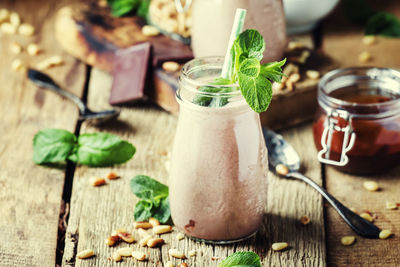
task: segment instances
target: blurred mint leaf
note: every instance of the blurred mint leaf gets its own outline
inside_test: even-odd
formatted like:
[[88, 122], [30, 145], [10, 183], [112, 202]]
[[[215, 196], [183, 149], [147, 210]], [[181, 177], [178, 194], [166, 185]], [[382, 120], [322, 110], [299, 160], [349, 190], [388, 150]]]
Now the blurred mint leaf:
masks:
[[236, 252], [233, 254], [229, 256], [219, 264], [219, 267], [261, 267], [261, 262], [259, 257], [256, 253], [249, 251], [245, 252]]
[[384, 12], [380, 12], [375, 15], [371, 17], [368, 21], [366, 25], [365, 35], [382, 35], [388, 37], [400, 37], [400, 20], [398, 19], [396, 15], [389, 13]]

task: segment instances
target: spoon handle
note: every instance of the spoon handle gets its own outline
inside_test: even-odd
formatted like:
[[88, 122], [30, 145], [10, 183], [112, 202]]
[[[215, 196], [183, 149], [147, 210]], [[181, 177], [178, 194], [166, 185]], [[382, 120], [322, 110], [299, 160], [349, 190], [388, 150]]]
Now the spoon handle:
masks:
[[81, 114], [84, 114], [87, 109], [86, 105], [82, 102], [80, 98], [69, 92], [61, 88], [47, 75], [46, 74], [39, 71], [33, 69], [29, 69], [28, 72], [28, 78], [40, 87], [49, 89], [50, 90], [58, 94], [67, 98], [75, 103], [78, 107]]
[[346, 207], [330, 194], [316, 183], [312, 180], [304, 175], [298, 172], [291, 172], [286, 175], [292, 178], [299, 179], [305, 182], [311, 186], [319, 192], [336, 210], [339, 214], [350, 227], [358, 234], [364, 237], [371, 238], [379, 238], [380, 229], [370, 222], [362, 218], [358, 215], [350, 210]]

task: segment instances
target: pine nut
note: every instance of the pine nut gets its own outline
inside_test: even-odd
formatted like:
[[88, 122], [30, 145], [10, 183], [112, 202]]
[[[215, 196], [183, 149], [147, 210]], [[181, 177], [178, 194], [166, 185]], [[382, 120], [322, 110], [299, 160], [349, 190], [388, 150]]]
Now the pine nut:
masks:
[[306, 72], [306, 76], [310, 79], [316, 80], [319, 79], [320, 75], [319, 71], [313, 70], [307, 70]]
[[363, 184], [364, 188], [367, 190], [372, 192], [377, 191], [380, 189], [378, 183], [374, 181], [365, 181]]
[[15, 59], [11, 64], [11, 68], [15, 71], [23, 71], [25, 67], [24, 66], [21, 60], [19, 59]]
[[160, 245], [164, 244], [164, 239], [160, 238], [152, 238], [148, 240], [147, 245], [148, 247], [153, 248], [158, 246], [162, 246]]
[[175, 72], [179, 70], [180, 69], [180, 65], [176, 62], [171, 61], [167, 61], [162, 64], [162, 67], [165, 71], [170, 72]]
[[140, 261], [144, 261], [146, 258], [146, 254], [144, 252], [138, 251], [132, 251], [131, 256], [136, 259]]
[[304, 225], [306, 225], [310, 223], [310, 218], [307, 216], [302, 216], [300, 219], [300, 223]]
[[170, 256], [181, 259], [185, 259], [186, 257], [183, 252], [181, 252], [176, 249], [170, 249], [168, 253], [169, 253]]
[[148, 229], [154, 227], [148, 222], [134, 222], [134, 226], [136, 229], [140, 228], [144, 229]]
[[290, 41], [288, 45], [288, 49], [290, 50], [294, 50], [304, 48], [305, 46], [305, 44], [299, 41]]
[[275, 169], [276, 173], [280, 175], [285, 176], [289, 173], [289, 171], [288, 167], [283, 164], [278, 164]]
[[2, 23], [0, 27], [2, 32], [6, 34], [15, 34], [17, 29], [16, 27], [11, 24], [7, 22], [6, 23]]
[[119, 254], [122, 256], [127, 257], [132, 256], [132, 251], [134, 250], [130, 247], [125, 247], [118, 249], [117, 252]]
[[40, 53], [40, 49], [38, 45], [33, 43], [31, 45], [30, 43], [27, 47], [27, 53], [32, 56], [38, 55]]
[[278, 243], [273, 243], [272, 245], [272, 249], [275, 251], [280, 251], [286, 249], [288, 247], [288, 243], [286, 242], [276, 242]]
[[122, 256], [116, 251], [115, 251], [112, 256], [112, 260], [116, 262], [118, 262], [122, 260]]
[[160, 222], [155, 218], [149, 218], [149, 222], [153, 227], [156, 226], [160, 225]]
[[353, 207], [348, 208], [352, 211], [352, 212], [357, 213], [357, 210]]
[[393, 233], [389, 230], [382, 230], [379, 234], [379, 238], [381, 239], [385, 239], [389, 238], [392, 234]]
[[301, 77], [299, 73], [294, 73], [289, 76], [288, 81], [293, 82], [291, 83], [295, 83], [299, 81]]
[[345, 236], [341, 238], [341, 244], [345, 246], [349, 246], [353, 244], [354, 243], [356, 239], [355, 236]]
[[125, 232], [119, 232], [118, 235], [118, 237], [122, 239], [124, 241], [128, 243], [132, 243], [134, 242], [134, 238], [132, 234]]
[[288, 80], [286, 83], [286, 87], [289, 91], [293, 91], [295, 87], [294, 86], [293, 82], [292, 82]]
[[286, 75], [288, 76], [293, 73], [298, 73], [299, 71], [299, 67], [297, 65], [290, 63], [288, 64], [284, 67], [282, 72]]
[[84, 259], [89, 258], [93, 256], [94, 256], [94, 251], [90, 249], [86, 249], [88, 250], [84, 250], [78, 253], [77, 256], [80, 259]]
[[272, 87], [272, 89], [274, 93], [278, 93], [280, 91], [284, 89], [285, 85], [283, 82], [279, 83], [277, 82], [273, 82]]
[[144, 247], [145, 246], [147, 246], [149, 240], [153, 238], [151, 235], [146, 235], [148, 236], [143, 237], [139, 242], [140, 245]]
[[167, 233], [172, 231], [172, 226], [168, 225], [160, 225], [153, 227], [153, 234], [162, 234]]
[[366, 220], [370, 222], [373, 222], [374, 221], [371, 215], [367, 213], [361, 213], [359, 216]]
[[153, 26], [149, 25], [144, 25], [142, 28], [142, 34], [146, 36], [156, 36], [160, 34], [160, 33], [159, 29]]
[[397, 204], [393, 202], [386, 201], [386, 209], [393, 210], [397, 209]]
[[93, 177], [91, 180], [92, 187], [93, 186], [97, 187], [98, 186], [105, 185], [106, 183], [105, 179], [100, 177]]
[[139, 228], [138, 231], [139, 235], [143, 238], [149, 236], [151, 236], [147, 231], [141, 228]]
[[6, 9], [2, 8], [4, 9], [0, 9], [0, 23], [1, 23], [8, 20], [10, 15], [10, 12]]
[[120, 177], [117, 173], [113, 172], [109, 172], [106, 177], [108, 178], [106, 179], [113, 180], [120, 178]]
[[371, 59], [371, 55], [368, 51], [364, 51], [361, 53], [360, 54], [358, 58], [358, 61], [362, 63], [366, 63], [370, 61]]
[[28, 36], [32, 36], [34, 34], [35, 30], [35, 28], [30, 24], [29, 24], [23, 23], [25, 24], [21, 24], [18, 29], [18, 33], [21, 35]]
[[190, 250], [188, 253], [189, 256], [192, 257], [196, 256], [197, 253], [196, 250]]
[[182, 263], [177, 267], [188, 267], [187, 263]]
[[176, 239], [179, 240], [180, 240], [184, 239], [185, 235], [183, 233], [179, 233], [176, 235]]
[[105, 241], [105, 243], [109, 246], [114, 246], [119, 239], [119, 237], [117, 236], [109, 236]]
[[12, 25], [16, 28], [20, 25], [21, 21], [19, 14], [15, 12], [11, 12], [10, 15], [9, 20]]
[[173, 263], [170, 261], [168, 261], [165, 265], [165, 267], [174, 267]]
[[18, 43], [14, 42], [13, 41], [10, 45], [10, 49], [13, 54], [20, 54], [22, 50], [22, 48]]
[[362, 43], [366, 45], [371, 45], [376, 43], [376, 37], [373, 35], [367, 35], [362, 38]]
[[59, 56], [52, 56], [42, 61], [37, 64], [37, 69], [40, 70], [45, 70], [51, 67], [62, 65], [64, 63], [63, 59]]

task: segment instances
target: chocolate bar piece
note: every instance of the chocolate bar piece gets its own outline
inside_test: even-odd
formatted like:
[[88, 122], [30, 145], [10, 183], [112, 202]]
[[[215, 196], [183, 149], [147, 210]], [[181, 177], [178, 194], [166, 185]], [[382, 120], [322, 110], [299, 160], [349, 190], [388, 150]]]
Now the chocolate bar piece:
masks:
[[134, 100], [141, 99], [144, 95], [144, 91], [149, 67], [151, 51], [151, 45], [148, 41], [125, 49], [117, 50], [114, 57], [113, 75], [113, 79], [109, 102], [111, 105], [128, 103]]

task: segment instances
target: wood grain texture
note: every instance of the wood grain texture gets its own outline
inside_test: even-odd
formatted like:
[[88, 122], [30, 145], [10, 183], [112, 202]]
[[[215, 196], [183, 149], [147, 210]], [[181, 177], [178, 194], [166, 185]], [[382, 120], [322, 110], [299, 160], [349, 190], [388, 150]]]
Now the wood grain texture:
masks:
[[[377, 216], [374, 222], [380, 229], [390, 229], [395, 235], [388, 240], [381, 240], [369, 239], [358, 237], [356, 243], [350, 247], [345, 247], [340, 244], [340, 238], [345, 235], [355, 235], [334, 210], [330, 207], [327, 208], [327, 236], [328, 258], [331, 266], [382, 266], [400, 266], [400, 259], [398, 255], [400, 254], [400, 210], [389, 210], [385, 208], [386, 201], [388, 201], [400, 203], [400, 168], [393, 169], [387, 173], [375, 176], [368, 177], [364, 176], [352, 176], [340, 172], [331, 167], [326, 167], [326, 182], [327, 190], [331, 193], [344, 204], [357, 210], [357, 213], [368, 211]], [[364, 189], [363, 183], [368, 180], [373, 180], [379, 183], [381, 190], [376, 192], [370, 192]]]
[[[296, 181], [284, 180], [269, 174], [268, 205], [268, 212], [265, 217], [264, 224], [256, 236], [245, 242], [227, 246], [216, 246], [203, 244], [186, 238], [180, 241], [176, 239], [177, 231], [162, 236], [167, 244], [157, 249], [142, 248], [136, 243], [130, 245], [123, 243], [109, 249], [103, 240], [115, 229], [124, 228], [134, 233], [135, 237], [139, 239], [137, 232], [133, 229], [133, 211], [137, 199], [130, 191], [129, 182], [132, 177], [138, 174], [146, 174], [164, 183], [168, 183], [168, 170], [167, 166], [174, 136], [177, 118], [167, 113], [148, 108], [123, 108], [119, 120], [103, 128], [95, 128], [87, 124], [82, 127], [82, 132], [104, 131], [116, 134], [136, 145], [137, 152], [133, 159], [124, 165], [112, 168], [93, 168], [79, 167], [75, 175], [71, 203], [71, 214], [67, 231], [65, 252], [63, 260], [63, 266], [136, 266], [162, 266], [169, 260], [168, 249], [175, 248], [184, 251], [186, 255], [195, 248], [197, 256], [184, 260], [191, 266], [217, 266], [220, 261], [235, 251], [250, 250], [257, 252], [263, 260], [263, 266], [325, 266], [326, 259], [322, 201], [320, 196], [305, 184]], [[311, 149], [304, 144], [311, 143], [311, 129], [308, 125], [298, 129], [286, 132], [285, 136], [291, 141], [304, 159], [306, 173], [321, 184], [321, 176], [320, 166], [314, 157], [315, 153], [307, 153]], [[107, 108], [108, 91], [111, 85], [111, 77], [95, 69], [92, 73], [88, 100], [89, 104], [98, 108]], [[124, 246], [129, 246], [148, 253], [149, 261], [139, 263], [131, 258], [124, 258], [123, 263], [113, 263], [106, 259], [117, 249]], [[88, 183], [91, 176], [105, 176], [111, 169], [122, 175], [120, 179], [115, 181], [108, 181], [107, 185], [95, 188]], [[94, 249], [96, 257], [85, 260], [75, 259], [76, 252], [89, 248]], [[274, 252], [270, 249], [272, 242], [289, 241], [290, 249], [280, 252]], [[306, 226], [301, 225], [297, 220], [304, 215], [311, 217], [312, 223]], [[183, 261], [173, 259], [174, 265]]]
[[[0, 122], [0, 260], [0, 266], [54, 266], [56, 257], [57, 234], [58, 220], [65, 174], [64, 169], [53, 169], [35, 165], [32, 160], [32, 140], [35, 133], [44, 128], [55, 127], [74, 130], [78, 114], [76, 107], [71, 103], [52, 93], [43, 91], [35, 86], [26, 79], [22, 73], [18, 73], [11, 70], [11, 62], [16, 58], [20, 58], [27, 64], [32, 66], [47, 56], [56, 55], [62, 55], [65, 61], [65, 65], [47, 71], [62, 86], [79, 95], [82, 93], [85, 76], [85, 69], [83, 65], [62, 52], [57, 46], [52, 34], [53, 30], [51, 16], [54, 9], [58, 8], [62, 1], [31, 1], [1, 1], [0, 8], [7, 8], [20, 14], [23, 22], [31, 23], [36, 27], [37, 35], [30, 37], [3, 34], [0, 38], [0, 111], [2, 115]], [[16, 41], [25, 47], [32, 42], [36, 42], [45, 50], [40, 56], [30, 57], [24, 54], [15, 55], [10, 52], [9, 46], [12, 41]]]

